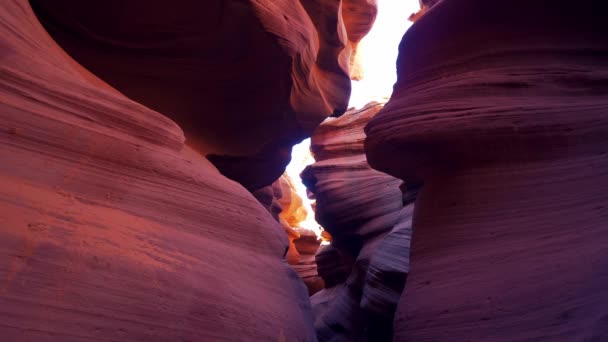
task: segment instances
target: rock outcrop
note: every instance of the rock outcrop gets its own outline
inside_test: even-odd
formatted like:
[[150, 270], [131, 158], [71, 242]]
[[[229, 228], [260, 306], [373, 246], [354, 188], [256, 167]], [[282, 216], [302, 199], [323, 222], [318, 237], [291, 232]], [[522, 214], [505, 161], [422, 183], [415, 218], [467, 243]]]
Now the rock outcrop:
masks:
[[286, 259], [302, 279], [307, 287], [310, 295], [315, 293], [324, 287], [323, 279], [318, 274], [315, 259], [315, 255], [321, 243], [314, 231], [301, 227], [302, 222], [306, 220], [308, 214], [302, 204], [302, 200], [296, 192], [291, 180], [286, 174], [282, 176], [271, 185], [254, 191], [253, 194], [260, 202], [271, 214], [284, 230], [289, 240], [289, 247], [286, 253]]
[[413, 22], [417, 21], [418, 20], [425, 14], [434, 6], [442, 0], [419, 0], [420, 8], [420, 10], [415, 13], [411, 14], [409, 18], [408, 19]]
[[[374, 15], [362, 15], [375, 10], [375, 4], [370, 0], [329, 1], [321, 0], [281, 1], [270, 0], [256, 1], [182, 1], [168, 5], [163, 2], [110, 0], [99, 2], [52, 1], [32, 0], [37, 15], [56, 41], [78, 62], [130, 98], [170, 117], [184, 129], [188, 144], [208, 156], [223, 174], [253, 190], [269, 185], [281, 175], [290, 159], [291, 146], [309, 136], [317, 125], [329, 115], [339, 115], [346, 110], [350, 93], [349, 64], [351, 49], [373, 23]], [[354, 37], [351, 42], [348, 36], [350, 32]]]
[[[86, 340], [155, 341], [182, 340], [196, 341], [243, 340], [268, 341], [315, 341], [309, 303], [305, 288], [283, 259], [288, 240], [278, 224], [243, 187], [221, 175], [201, 154], [185, 146], [181, 127], [162, 115], [127, 98], [76, 63], [49, 37], [26, 0], [0, 1], [0, 227], [0, 334], [2, 341], [51, 341]], [[156, 40], [137, 48], [167, 51], [167, 55], [148, 59], [129, 54], [130, 45], [118, 50], [144, 69], [132, 65], [135, 76], [162, 61], [177, 67], [169, 52], [184, 41], [165, 40], [159, 47]], [[110, 22], [124, 13], [115, 11], [119, 3], [110, 1], [97, 8], [97, 15]], [[187, 91], [191, 80], [184, 74], [166, 83], [185, 82], [174, 92]], [[223, 27], [254, 35], [262, 32], [228, 25]], [[244, 25], [252, 19], [243, 14], [242, 21], [233, 18], [231, 25]], [[114, 63], [119, 53], [107, 53], [105, 63]], [[161, 67], [158, 82], [174, 70]], [[149, 79], [141, 79], [152, 88], [159, 85]], [[222, 88], [231, 84], [217, 81], [212, 86]], [[120, 2], [126, 9], [140, 2]], [[167, 100], [176, 104], [167, 86]], [[69, 2], [76, 10], [86, 5]], [[234, 68], [248, 68], [234, 60]], [[116, 31], [123, 32], [119, 22], [114, 22]], [[213, 21], [216, 12], [210, 11], [208, 20]], [[68, 2], [56, 1], [57, 9]], [[128, 18], [137, 23], [137, 15]], [[184, 61], [184, 69], [193, 65]], [[82, 34], [96, 32], [83, 29]], [[144, 4], [154, 8], [153, 1]]]
[[306, 168], [302, 174], [303, 180], [316, 199], [316, 219], [332, 236], [331, 245], [322, 247], [318, 252], [317, 259], [319, 273], [326, 281], [326, 288], [313, 296], [312, 301], [318, 339], [322, 341], [390, 340], [392, 332], [392, 320], [408, 271], [409, 238], [411, 233], [412, 191], [406, 191], [409, 200], [404, 207], [400, 180], [372, 169], [367, 163], [363, 147], [364, 138], [363, 127], [383, 106], [377, 103], [373, 103], [360, 110], [351, 110], [339, 118], [329, 118], [314, 132], [311, 148], [316, 162]]
[[302, 279], [307, 287], [311, 296], [323, 289], [325, 285], [324, 279], [318, 274], [316, 259], [316, 254], [320, 247], [321, 242], [317, 236], [313, 231], [306, 229], [301, 229], [297, 228], [295, 229], [299, 236], [293, 242], [299, 256], [297, 263], [292, 264], [292, 266], [296, 272]]
[[599, 1], [580, 1], [575, 4], [545, 0], [527, 1], [444, 0], [413, 25], [403, 38], [398, 63], [398, 81], [391, 99], [366, 127], [368, 161], [373, 167], [410, 182], [425, 182], [416, 203], [411, 259], [411, 270], [395, 321], [395, 340], [409, 341], [608, 341], [608, 198], [608, 40], [607, 4]]
[[357, 54], [357, 49], [360, 42], [370, 31], [376, 19], [378, 8], [378, 0], [343, 0], [342, 5], [342, 11], [350, 47], [352, 51], [350, 58], [350, 78], [354, 80], [359, 80], [363, 78], [364, 72], [360, 58], [361, 54]]

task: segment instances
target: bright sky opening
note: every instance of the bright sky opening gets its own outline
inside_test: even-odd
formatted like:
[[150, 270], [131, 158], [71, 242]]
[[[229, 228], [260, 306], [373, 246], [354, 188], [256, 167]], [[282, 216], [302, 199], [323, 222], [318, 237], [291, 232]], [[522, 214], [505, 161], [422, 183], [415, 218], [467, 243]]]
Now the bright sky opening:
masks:
[[[361, 108], [366, 104], [372, 101], [385, 102], [389, 99], [396, 81], [396, 63], [399, 44], [405, 32], [413, 24], [407, 19], [411, 14], [416, 12], [420, 9], [419, 0], [378, 0], [378, 14], [372, 29], [360, 43], [358, 49], [363, 69], [363, 78], [359, 81], [351, 81], [352, 89], [349, 107]], [[301, 227], [319, 232], [319, 225], [314, 219], [314, 213], [311, 206], [312, 201], [307, 198], [305, 187], [302, 183], [299, 175], [306, 166], [314, 162], [309, 150], [310, 146], [310, 139], [306, 139], [292, 149], [292, 161], [288, 166], [286, 172], [294, 181], [298, 195], [303, 199], [303, 203], [308, 213], [306, 221], [301, 223]]]
[[363, 67], [363, 79], [359, 81], [351, 81], [352, 89], [349, 107], [361, 108], [370, 101], [386, 102], [391, 95], [396, 78], [396, 62], [398, 54], [398, 46], [405, 32], [413, 24], [407, 19], [411, 14], [416, 12], [420, 9], [419, 0], [378, 0], [378, 14], [371, 31], [361, 41], [358, 49]]

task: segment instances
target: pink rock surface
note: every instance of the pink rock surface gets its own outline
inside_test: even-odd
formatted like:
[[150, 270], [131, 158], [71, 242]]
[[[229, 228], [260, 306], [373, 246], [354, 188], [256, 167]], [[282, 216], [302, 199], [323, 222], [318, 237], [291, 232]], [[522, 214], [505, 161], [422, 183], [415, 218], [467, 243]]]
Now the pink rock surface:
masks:
[[[349, 62], [352, 52], [347, 33], [353, 32], [359, 40], [364, 33], [365, 20], [374, 20], [349, 9], [363, 7], [352, 5], [344, 12], [341, 1], [312, 0], [294, 1], [265, 0], [261, 1], [179, 1], [168, 8], [166, 3], [141, 0], [121, 1], [76, 2], [69, 0], [42, 1], [33, 0], [34, 7], [43, 24], [66, 51], [84, 66], [129, 97], [171, 118], [183, 128], [189, 145], [208, 155], [223, 174], [253, 190], [269, 185], [281, 175], [290, 159], [291, 146], [311, 135], [315, 127], [329, 115], [344, 113], [350, 93]], [[354, 28], [348, 31], [344, 24], [343, 13], [347, 20]]]
[[192, 341], [270, 341], [315, 341], [306, 289], [282, 258], [288, 241], [280, 226], [243, 187], [221, 175], [216, 168], [198, 153], [184, 146], [184, 134], [176, 124], [162, 115], [128, 99], [77, 64], [54, 42], [39, 23], [28, 2], [23, 0], [8, 0], [0, 3], [0, 157], [0, 262], [0, 339], [4, 341], [88, 341], [92, 340], [147, 341], [187, 340]]
[[292, 266], [296, 272], [301, 277], [308, 289], [309, 295], [313, 295], [321, 290], [325, 287], [325, 283], [322, 277], [319, 276], [316, 260], [316, 254], [320, 246], [320, 242], [317, 237], [312, 231], [303, 229], [296, 229], [301, 236], [293, 241], [296, 249], [299, 255], [299, 259], [297, 263]]
[[386, 341], [391, 339], [393, 316], [407, 276], [412, 207], [411, 199], [404, 208], [402, 193], [399, 187], [402, 182], [398, 179], [372, 169], [367, 163], [364, 151], [364, 125], [382, 108], [382, 104], [372, 103], [359, 110], [350, 110], [339, 118], [328, 118], [316, 131], [312, 138], [311, 147], [316, 162], [305, 169], [301, 176], [316, 200], [316, 219], [332, 236], [331, 246], [325, 246], [316, 254], [319, 272], [326, 282], [326, 288], [311, 297], [318, 339], [322, 341]]
[[285, 174], [269, 186], [259, 189], [252, 193], [270, 213], [281, 226], [289, 240], [289, 245], [286, 255], [286, 260], [292, 267], [304, 282], [308, 289], [310, 296], [323, 288], [324, 284], [323, 279], [318, 275], [315, 259], [315, 255], [320, 245], [320, 242], [314, 231], [301, 227], [301, 222], [305, 220], [308, 214], [302, 205], [302, 200], [297, 193], [291, 179]]
[[357, 51], [359, 43], [370, 31], [375, 21], [378, 10], [378, 0], [343, 0], [342, 5], [342, 11], [349, 41], [349, 44], [352, 51], [350, 58], [350, 77], [354, 80], [359, 80], [363, 78], [364, 68], [360, 61], [360, 55]]
[[402, 43], [398, 63], [398, 79], [392, 99], [366, 127], [366, 149], [370, 165], [407, 181], [424, 181], [424, 186], [416, 202], [410, 272], [395, 323], [395, 339], [406, 341], [603, 341], [608, 339], [608, 192], [608, 154], [608, 77], [606, 4], [596, 1], [582, 1], [575, 5], [552, 1], [508, 1], [448, 0], [439, 3], [407, 32]]

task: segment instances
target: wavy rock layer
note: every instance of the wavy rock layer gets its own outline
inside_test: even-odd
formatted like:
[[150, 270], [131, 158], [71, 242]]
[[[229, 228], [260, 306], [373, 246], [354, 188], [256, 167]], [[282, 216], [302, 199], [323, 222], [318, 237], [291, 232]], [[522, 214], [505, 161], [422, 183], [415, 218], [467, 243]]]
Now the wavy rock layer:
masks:
[[284, 230], [289, 240], [289, 247], [286, 253], [286, 258], [289, 263], [303, 280], [307, 287], [310, 295], [322, 289], [324, 285], [323, 280], [317, 273], [317, 269], [315, 261], [315, 255], [320, 245], [320, 243], [314, 231], [303, 228], [299, 225], [307, 218], [307, 213], [305, 209], [302, 205], [302, 200], [297, 193], [292, 183], [292, 181], [287, 175], [283, 175], [271, 185], [254, 191], [253, 194], [260, 202], [271, 214]]
[[305, 229], [296, 229], [299, 235], [300, 236], [293, 241], [299, 256], [298, 262], [292, 265], [293, 268], [302, 279], [307, 287], [311, 296], [321, 290], [325, 287], [325, 283], [322, 277], [318, 273], [316, 258], [316, 254], [320, 247], [320, 242], [317, 236], [313, 231]]
[[319, 273], [326, 281], [326, 288], [312, 297], [317, 335], [322, 341], [390, 340], [392, 330], [391, 323], [408, 271], [409, 240], [411, 233], [411, 198], [404, 208], [399, 180], [370, 168], [366, 160], [363, 147], [364, 138], [363, 127], [383, 106], [374, 102], [360, 110], [351, 110], [339, 118], [329, 118], [314, 133], [311, 146], [316, 162], [305, 169], [301, 177], [316, 199], [316, 219], [332, 236], [331, 246], [325, 246], [318, 252], [317, 259]]
[[425, 181], [416, 205], [410, 276], [400, 303], [395, 325], [396, 339], [410, 341], [598, 341], [608, 340], [608, 233], [608, 158], [606, 152], [608, 136], [608, 28], [606, 3], [595, 1], [577, 2], [576, 6], [554, 1], [511, 1], [448, 0], [439, 3], [411, 28], [402, 41], [398, 67], [399, 78], [392, 99], [368, 125], [366, 147], [370, 165], [407, 181]]
[[91, 340], [153, 341], [181, 340], [218, 341], [252, 340], [263, 341], [290, 340], [315, 340], [306, 289], [282, 259], [288, 242], [281, 228], [245, 189], [224, 177], [201, 155], [183, 146], [184, 137], [180, 128], [167, 118], [125, 97], [82, 68], [57, 46], [38, 22], [27, 1], [9, 0], [0, 3], [0, 156], [0, 286], [0, 335], [3, 341], [26, 340], [44, 341]]
[[[358, 15], [360, 11], [342, 11], [341, 1], [310, 0], [294, 1], [179, 1], [168, 8], [165, 3], [137, 0], [126, 2], [119, 0], [88, 2], [32, 0], [37, 14], [54, 39], [81, 64], [129, 97], [168, 116], [184, 128], [189, 145], [206, 154], [223, 174], [253, 190], [269, 185], [281, 175], [290, 159], [291, 146], [310, 135], [315, 127], [330, 114], [342, 114], [346, 109], [350, 92], [349, 63], [351, 49], [347, 32], [353, 32], [358, 40], [365, 30], [360, 28], [368, 19], [370, 27], [375, 17]], [[365, 2], [366, 7], [375, 9], [374, 4]], [[358, 9], [363, 5], [354, 5], [347, 7]]]
[[360, 54], [357, 53], [358, 44], [370, 31], [376, 19], [378, 8], [378, 0], [343, 0], [342, 7], [342, 11], [349, 40], [349, 44], [352, 51], [350, 59], [350, 77], [354, 80], [359, 80], [363, 78], [364, 70], [360, 58]]

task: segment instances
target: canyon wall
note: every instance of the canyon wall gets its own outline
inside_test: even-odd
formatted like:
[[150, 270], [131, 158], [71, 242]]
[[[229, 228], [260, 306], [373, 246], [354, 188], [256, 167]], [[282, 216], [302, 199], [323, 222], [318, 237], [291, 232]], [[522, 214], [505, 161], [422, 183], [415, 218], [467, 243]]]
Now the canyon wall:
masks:
[[[346, 112], [351, 78], [358, 79], [356, 47], [376, 19], [376, 0], [287, 0], [182, 1], [170, 4], [145, 1], [6, 0], [0, 3], [0, 225], [0, 334], [3, 340], [92, 340], [153, 341], [179, 340], [330, 341], [603, 341], [608, 339], [608, 147], [608, 5], [600, 1], [582, 0], [574, 4], [545, 0], [422, 0], [425, 7], [399, 47], [398, 80], [389, 102]], [[333, 116], [316, 129], [311, 145], [316, 161], [301, 175], [316, 199], [316, 218], [332, 236], [331, 244], [319, 247], [317, 237], [297, 227], [303, 213], [288, 179], [280, 178], [289, 159], [292, 145], [306, 137], [328, 116]]]
[[[0, 158], [0, 289], [0, 336], [5, 340], [85, 340], [102, 339], [135, 341], [198, 340], [316, 341], [306, 288], [284, 259], [289, 241], [278, 223], [245, 188], [220, 174], [218, 168], [252, 190], [270, 184], [282, 174], [292, 144], [306, 136], [327, 116], [345, 111], [349, 93], [349, 49], [340, 4], [310, 1], [305, 5], [283, 1], [185, 1], [167, 5], [146, 1], [53, 2], [33, 1], [9, 0], [0, 3]], [[202, 154], [214, 155], [215, 167]], [[324, 8], [311, 20], [317, 4]]]
[[288, 238], [289, 246], [286, 255], [286, 259], [303, 281], [307, 287], [310, 295], [314, 294], [324, 287], [323, 279], [318, 274], [315, 259], [316, 252], [319, 247], [321, 242], [314, 231], [301, 226], [303, 222], [309, 214], [303, 206], [302, 200], [294, 188], [293, 181], [285, 174], [271, 185], [254, 191], [253, 194], [260, 202], [271, 214], [284, 230]]
[[302, 179], [316, 199], [316, 219], [332, 236], [331, 245], [321, 247], [317, 256], [319, 274], [325, 279], [326, 288], [311, 297], [315, 318], [315, 328], [320, 341], [390, 340], [392, 333], [392, 319], [408, 273], [409, 240], [411, 233], [411, 216], [415, 189], [404, 189], [405, 199], [400, 188], [401, 180], [372, 169], [367, 163], [363, 147], [364, 137], [363, 127], [383, 106], [377, 103], [372, 103], [359, 110], [352, 109], [339, 118], [329, 118], [318, 127], [312, 138], [311, 149], [316, 161], [302, 172]]
[[329, 115], [339, 115], [346, 110], [350, 91], [349, 64], [352, 48], [370, 28], [375, 18], [375, 2], [368, 0], [331, 1], [319, 0], [284, 1], [267, 0], [261, 1], [179, 1], [168, 8], [166, 3], [140, 0], [126, 2], [119, 0], [77, 2], [69, 0], [31, 1], [41, 21], [56, 41], [78, 62], [130, 98], [171, 118], [184, 129], [188, 144], [208, 156], [224, 175], [239, 182], [251, 190], [267, 186], [280, 177], [290, 159], [291, 146], [309, 136], [317, 125]]
[[584, 1], [573, 4], [546, 0], [522, 1], [445, 0], [436, 5], [413, 25], [403, 38], [398, 63], [398, 78], [392, 98], [367, 126], [366, 152], [371, 166], [408, 182], [425, 182], [416, 202], [410, 272], [395, 320], [395, 339], [407, 341], [603, 341], [608, 339], [608, 192], [608, 40], [607, 4], [599, 1]]
[[360, 42], [369, 32], [374, 24], [378, 9], [378, 0], [344, 0], [342, 3], [342, 12], [344, 16], [345, 25], [349, 41], [349, 45], [352, 51], [350, 58], [350, 78], [353, 80], [362, 80], [364, 72], [360, 56], [362, 55], [357, 53], [357, 49]]

